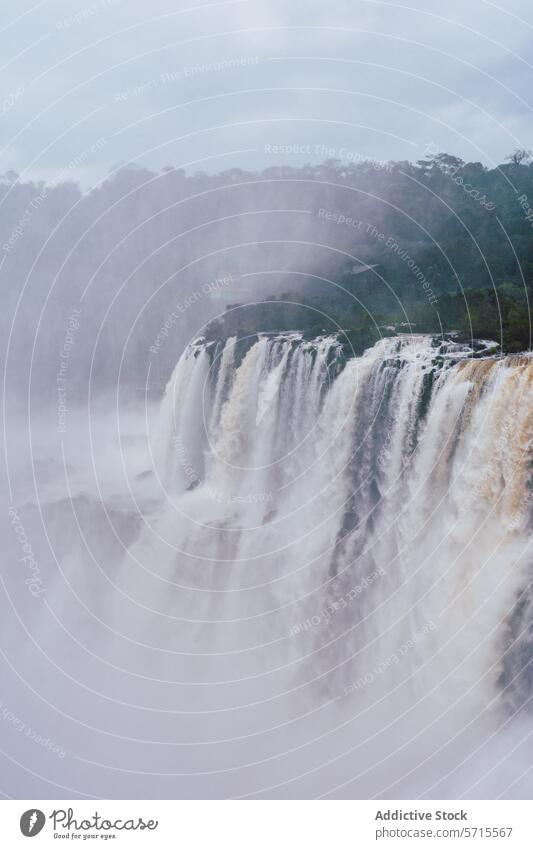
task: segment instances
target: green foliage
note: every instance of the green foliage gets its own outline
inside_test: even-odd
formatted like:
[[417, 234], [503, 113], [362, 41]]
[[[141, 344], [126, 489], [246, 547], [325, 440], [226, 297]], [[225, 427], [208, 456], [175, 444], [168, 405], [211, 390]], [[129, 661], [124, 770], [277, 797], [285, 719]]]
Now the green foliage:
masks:
[[[489, 338], [499, 342], [503, 351], [512, 352], [531, 348], [530, 304], [533, 300], [533, 165], [529, 151], [519, 150], [508, 156], [509, 162], [489, 171], [480, 163], [468, 163], [446, 153], [432, 154], [415, 164], [399, 162], [380, 168], [363, 163], [347, 166], [336, 160], [305, 169], [307, 179], [324, 181], [318, 195], [327, 236], [343, 239], [342, 248], [358, 261], [348, 258], [328, 273], [330, 283], [307, 281], [303, 293], [285, 295], [285, 299], [302, 303], [274, 314], [271, 307], [261, 308], [248, 318], [248, 330], [267, 327], [278, 315], [278, 329], [302, 329], [305, 333], [344, 330], [348, 344], [358, 351], [390, 332], [389, 325], [404, 331], [440, 333], [455, 331], [460, 339]], [[302, 181], [301, 195], [312, 206], [309, 185]], [[294, 179], [301, 171], [287, 168], [280, 177]], [[338, 220], [350, 216], [350, 226], [339, 227]], [[363, 263], [374, 268], [360, 274]]]

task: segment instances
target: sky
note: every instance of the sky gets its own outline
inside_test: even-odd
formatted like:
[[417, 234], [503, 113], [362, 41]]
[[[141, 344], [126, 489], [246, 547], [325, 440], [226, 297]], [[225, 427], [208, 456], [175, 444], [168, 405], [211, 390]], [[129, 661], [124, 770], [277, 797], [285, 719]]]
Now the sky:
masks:
[[379, 0], [190, 0], [3, 0], [0, 24], [0, 53], [2, 60], [0, 115], [1, 173], [14, 169], [24, 179], [74, 179], [87, 186], [95, 185], [120, 164], [132, 162], [154, 169], [170, 166], [213, 172], [236, 167], [255, 170], [273, 165], [315, 163], [334, 157], [343, 161], [420, 159], [430, 150], [442, 150], [492, 167], [517, 147], [533, 147], [533, 8], [527, 0], [507, 0], [502, 4], [481, 0], [411, 0], [407, 3]]

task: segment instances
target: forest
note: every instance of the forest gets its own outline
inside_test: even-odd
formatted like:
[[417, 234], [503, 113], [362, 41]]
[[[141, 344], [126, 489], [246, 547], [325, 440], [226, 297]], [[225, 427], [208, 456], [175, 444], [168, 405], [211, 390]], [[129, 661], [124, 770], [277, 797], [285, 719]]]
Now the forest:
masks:
[[134, 164], [118, 165], [99, 185], [83, 188], [61, 175], [48, 183], [27, 181], [11, 171], [0, 178], [0, 248], [5, 297], [1, 321], [4, 352], [31, 371], [33, 388], [44, 397], [55, 397], [58, 369], [74, 309], [77, 325], [69, 356], [70, 397], [89, 382], [97, 390], [116, 387], [136, 391], [149, 381], [163, 387], [184, 347], [194, 336], [297, 328], [310, 335], [342, 330], [357, 353], [381, 336], [399, 332], [455, 333], [461, 338], [491, 338], [507, 353], [532, 348], [529, 305], [533, 279], [533, 165], [529, 151], [517, 150], [503, 163], [491, 169], [430, 148], [418, 162], [397, 162], [328, 160], [312, 166], [277, 165], [255, 172], [233, 169], [215, 174], [166, 167], [158, 173]]
[[289, 290], [252, 310], [230, 307], [224, 317], [209, 327], [209, 337], [219, 333], [244, 335], [259, 330], [302, 330], [310, 336], [340, 329], [357, 354], [381, 337], [399, 332], [452, 333], [458, 340], [487, 339], [497, 341], [504, 353], [531, 349], [530, 301], [533, 283], [533, 213], [529, 199], [533, 197], [533, 165], [529, 151], [516, 150], [500, 167], [490, 170], [479, 163], [467, 163], [446, 153], [431, 153], [414, 165], [408, 162], [347, 166], [334, 159], [313, 172], [318, 180], [327, 176], [338, 186], [350, 187], [356, 195], [330, 191], [329, 206], [315, 211], [329, 226], [350, 231], [350, 256], [346, 257], [328, 286], [309, 277], [303, 298]]

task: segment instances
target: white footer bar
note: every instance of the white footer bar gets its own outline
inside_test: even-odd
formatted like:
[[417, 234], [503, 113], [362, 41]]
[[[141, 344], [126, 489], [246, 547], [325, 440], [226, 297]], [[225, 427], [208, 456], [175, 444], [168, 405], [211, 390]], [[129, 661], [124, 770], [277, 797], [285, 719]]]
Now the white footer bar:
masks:
[[235, 849], [328, 849], [332, 847], [431, 847], [533, 847], [533, 831], [530, 801], [423, 801], [281, 801], [169, 801], [147, 800], [117, 801], [9, 801], [0, 802], [0, 846], [11, 847], [32, 845], [36, 847], [61, 846], [68, 842], [80, 845], [129, 847], [186, 847], [190, 849], [220, 847]]

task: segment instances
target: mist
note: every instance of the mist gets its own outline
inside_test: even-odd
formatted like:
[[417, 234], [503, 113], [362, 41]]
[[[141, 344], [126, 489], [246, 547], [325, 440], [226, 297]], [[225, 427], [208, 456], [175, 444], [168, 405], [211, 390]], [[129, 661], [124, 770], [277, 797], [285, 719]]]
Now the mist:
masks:
[[530, 148], [529, 10], [524, 2], [406, 8], [396, 3], [218, 2], [197, 6], [104, 0], [74, 8], [63, 0], [21, 6], [9, 0], [0, 36], [6, 55], [0, 113], [4, 135], [0, 173], [0, 247], [3, 456], [0, 739], [3, 796], [15, 799], [488, 799], [531, 798], [531, 592], [533, 375], [530, 304], [533, 296], [533, 155]]

